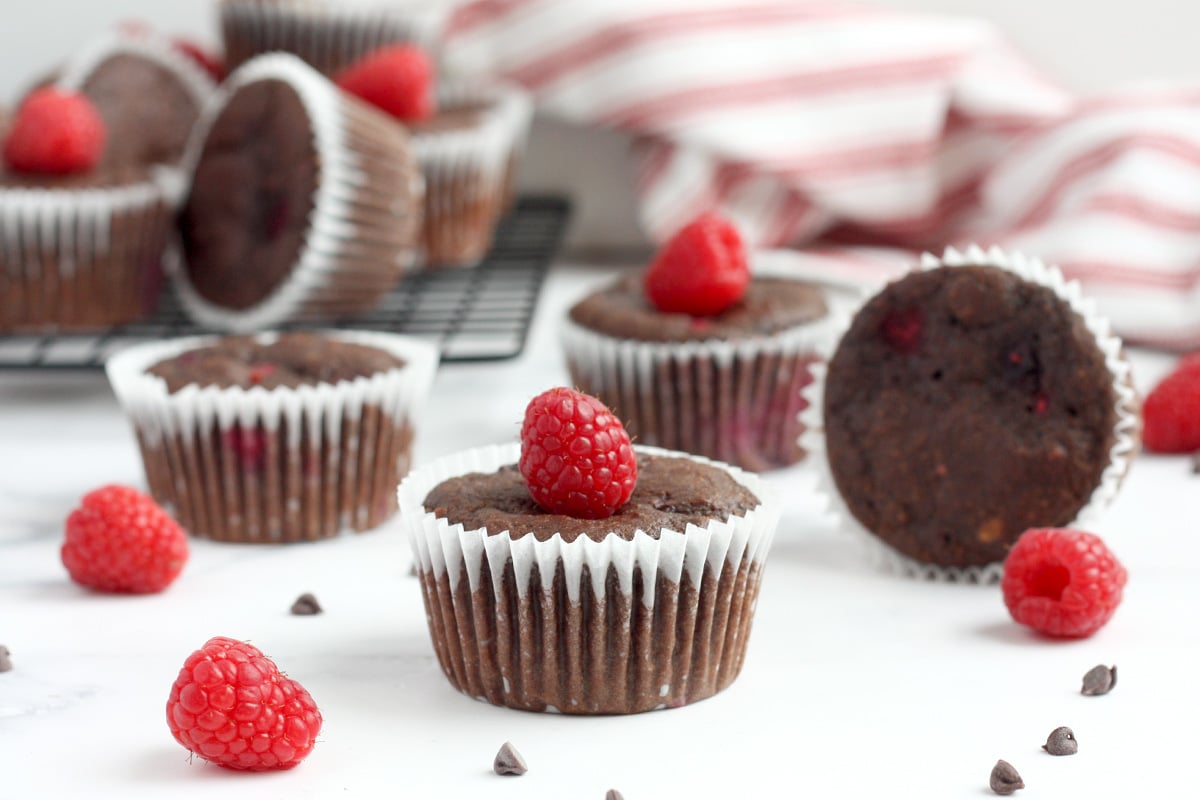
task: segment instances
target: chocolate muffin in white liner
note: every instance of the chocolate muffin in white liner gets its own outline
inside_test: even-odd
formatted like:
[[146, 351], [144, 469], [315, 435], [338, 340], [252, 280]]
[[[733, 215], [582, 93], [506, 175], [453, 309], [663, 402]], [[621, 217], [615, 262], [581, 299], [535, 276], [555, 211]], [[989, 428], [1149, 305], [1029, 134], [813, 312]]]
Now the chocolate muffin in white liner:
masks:
[[[1114, 500], [1138, 448], [1140, 426], [1139, 403], [1121, 343], [1076, 282], [1064, 279], [1059, 268], [1025, 255], [971, 246], [962, 251], [951, 247], [939, 258], [927, 252], [909, 277], [938, 272], [952, 282], [958, 269], [993, 275], [1006, 275], [1044, 306], [1057, 308], [1071, 328], [1038, 339], [1028, 351], [1006, 345], [998, 355], [981, 350], [978, 360], [960, 353], [927, 376], [941, 392], [956, 389], [956, 380], [978, 365], [992, 375], [1012, 370], [1022, 391], [1034, 390], [1024, 409], [1029, 421], [1009, 444], [998, 435], [981, 448], [946, 439], [940, 421], [934, 429], [910, 426], [926, 443], [921, 452], [888, 451], [888, 441], [879, 435], [856, 448], [830, 454], [830, 414], [845, 414], [845, 408], [834, 409], [828, 396], [829, 368], [840, 369], [842, 384], [851, 373], [836, 360], [859, 319], [873, 320], [888, 291], [906, 278], [891, 282], [853, 315], [841, 315], [839, 335], [824, 362], [814, 368], [816, 380], [804, 390], [810, 406], [802, 414], [805, 429], [800, 439], [815, 466], [823, 498], [827, 498], [840, 526], [856, 537], [868, 558], [883, 570], [935, 581], [994, 583], [1002, 576], [1004, 554], [1026, 528], [1091, 524]], [[852, 463], [885, 462], [909, 476], [913, 487], [925, 481], [921, 500], [935, 506], [926, 518], [904, 491], [876, 485], [859, 494], [883, 499], [905, 513], [873, 530], [851, 508], [863, 506], [845, 466], [834, 467], [842, 455]], [[1104, 397], [1102, 404], [1076, 408], [1063, 397], [1053, 397], [1036, 382], [1058, 380], [1065, 387], [1090, 369]], [[1067, 503], [1057, 485], [1058, 471], [1087, 451], [1088, 444], [1096, 447], [1099, 458], [1078, 473], [1092, 479], [1080, 485], [1078, 475], [1069, 491], [1080, 495], [1077, 503]], [[1002, 319], [1000, 296], [959, 290], [957, 304], [990, 315], [989, 324]], [[1070, 339], [1068, 346], [1083, 354], [1078, 365], [1051, 365], [1039, 361], [1054, 349], [1054, 339]], [[953, 453], [957, 466], [972, 465], [960, 479], [939, 463], [925, 475], [922, 470], [928, 452]], [[1015, 526], [1009, 518], [1045, 503], [1054, 497], [1059, 518], [1031, 519]], [[909, 534], [926, 537], [934, 556], [917, 558]], [[951, 417], [957, 413], [953, 403], [929, 407], [930, 419]], [[1022, 420], [1020, 409], [1012, 417], [978, 418], [979, 428]], [[895, 390], [920, 405], [925, 394], [909, 385]], [[1102, 431], [1081, 431], [1093, 419], [1105, 420]], [[877, 377], [877, 395], [894, 389]], [[973, 321], [954, 320], [961, 329], [972, 329]], [[899, 337], [913, 330], [901, 323]], [[954, 517], [958, 527], [936, 517]], [[932, 298], [936, 291], [917, 288]], [[1047, 425], [1062, 427], [1060, 436]]]
[[154, 310], [162, 285], [161, 263], [169, 245], [178, 189], [174, 177], [154, 169], [126, 179], [98, 177], [92, 185], [69, 182], [56, 185], [15, 185], [0, 178], [0, 331], [30, 330], [94, 330], [138, 320]]
[[293, 319], [316, 320], [350, 316], [372, 309], [414, 263], [422, 218], [424, 184], [403, 128], [379, 111], [346, 94], [294, 56], [278, 53], [253, 59], [228, 78], [201, 121], [189, 147], [188, 165], [192, 184], [180, 215], [183, 261], [170, 271], [185, 311], [200, 324], [219, 329], [245, 332], [265, 329]]
[[[93, 40], [72, 57], [55, 75], [52, 83], [63, 90], [81, 91], [93, 101], [107, 127], [106, 148], [98, 164], [91, 171], [63, 176], [12, 174], [0, 163], [0, 330], [94, 330], [135, 321], [152, 312], [161, 293], [163, 265], [174, 246], [174, 219], [184, 184], [177, 168], [183, 144], [203, 103], [215, 91], [211, 79], [159, 37], [114, 34]], [[9, 120], [0, 119], [0, 140]]]
[[117, 31], [91, 40], [65, 63], [54, 82], [61, 88], [83, 92], [94, 102], [106, 124], [108, 141], [101, 168], [118, 168], [154, 164], [180, 166], [193, 128], [216, 91], [216, 83], [207, 72], [165, 37], [147, 30], [132, 32]]
[[[438, 356], [434, 346], [409, 337], [375, 332], [332, 331], [318, 334], [328, 342], [370, 347], [391, 364], [388, 368], [346, 380], [305, 382], [271, 387], [188, 383], [172, 392], [165, 379], [147, 371], [169, 360], [230, 339], [195, 337], [134, 346], [111, 357], [106, 366], [108, 378], [136, 433], [151, 493], [192, 535], [224, 541], [278, 543], [329, 538], [344, 530], [362, 531], [378, 526], [395, 512], [395, 487], [409, 469], [414, 432], [436, 371]], [[263, 333], [252, 338], [259, 344], [276, 343], [283, 334]]]
[[451, 4], [428, 0], [222, 0], [219, 8], [226, 59], [231, 69], [261, 54], [279, 51], [293, 53], [327, 76], [331, 76], [375, 50], [388, 45], [413, 42], [429, 50], [435, 49]]
[[443, 81], [438, 88], [437, 112], [429, 118], [408, 124], [414, 150], [426, 183], [425, 217], [422, 235], [423, 264], [433, 267], [475, 266], [489, 250], [497, 224], [509, 204], [513, 190], [514, 176], [525, 146], [532, 115], [532, 101], [522, 89], [501, 83], [477, 84], [460, 81]]
[[620, 417], [635, 441], [710, 457], [754, 471], [764, 471], [790, 465], [805, 458], [797, 439], [802, 429], [799, 414], [806, 405], [802, 390], [811, 380], [810, 372], [837, 333], [838, 317], [860, 300], [857, 290], [804, 279], [790, 254], [772, 251], [756, 251], [750, 256], [753, 278], [794, 282], [798, 288], [817, 293], [821, 307], [813, 318], [771, 333], [742, 332], [713, 339], [702, 331], [686, 340], [651, 341], [600, 330], [578, 323], [568, 315], [563, 321], [562, 342], [572, 381], [583, 391], [601, 398]]
[[579, 521], [593, 532], [572, 536], [480, 528], [469, 530], [446, 519], [453, 509], [428, 509], [423, 505], [430, 491], [446, 480], [475, 473], [489, 475], [518, 462], [519, 444], [479, 448], [447, 457], [414, 471], [399, 487], [400, 519], [413, 549], [435, 652], [446, 676], [456, 689], [477, 699], [517, 709], [582, 714], [625, 714], [683, 705], [709, 697], [731, 684], [742, 667], [766, 557], [779, 519], [779, 503], [770, 487], [754, 475], [702, 458], [656, 448], [636, 447], [639, 459], [683, 459], [685, 463], [721, 471], [758, 502], [751, 510], [680, 530], [662, 529], [619, 532], [604, 528], [606, 520]]

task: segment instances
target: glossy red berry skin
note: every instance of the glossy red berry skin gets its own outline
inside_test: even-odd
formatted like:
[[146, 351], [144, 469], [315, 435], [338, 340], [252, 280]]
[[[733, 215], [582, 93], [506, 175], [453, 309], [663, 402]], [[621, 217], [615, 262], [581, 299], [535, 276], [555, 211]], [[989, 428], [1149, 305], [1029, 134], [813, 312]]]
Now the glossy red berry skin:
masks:
[[322, 726], [322, 715], [308, 692], [297, 682], [281, 673], [275, 663], [250, 644], [225, 637], [215, 637], [188, 657], [172, 687], [166, 708], [167, 723], [176, 740], [190, 751], [215, 764], [232, 769], [255, 771], [290, 769], [300, 763], [311, 751]]
[[403, 122], [415, 122], [429, 117], [434, 113], [436, 105], [435, 89], [436, 71], [433, 62], [423, 50], [417, 46], [405, 44], [380, 49], [348, 67], [336, 76], [336, 83], [343, 90], [375, 106]]
[[1022, 534], [1007, 556], [1001, 585], [1004, 601], [1014, 620], [1046, 635], [1065, 638], [1082, 638], [1090, 636], [1106, 624], [1120, 604], [1128, 573], [1100, 538], [1090, 533], [1069, 529], [1031, 529]]
[[72, 580], [86, 587], [100, 591], [118, 593], [155, 593], [165, 589], [177, 578], [186, 563], [189, 553], [186, 535], [178, 523], [148, 496], [130, 487], [111, 485], [92, 491], [82, 499], [81, 505], [68, 516], [61, 558]]
[[84, 94], [46, 86], [33, 92], [23, 102], [10, 127], [3, 149], [4, 160], [10, 169], [17, 172], [53, 175], [62, 175], [88, 171], [98, 163], [104, 151], [107, 135], [105, 124], [98, 110]]
[[739, 231], [730, 221], [715, 213], [708, 213], [700, 216], [682, 228], [664, 244], [644, 276], [644, 288], [647, 298], [660, 311], [698, 316], [712, 316], [727, 310], [741, 300], [750, 281], [747, 251]]
[[571, 389], [555, 388], [535, 397], [527, 407], [521, 433], [521, 455], [519, 467], [534, 500], [546, 511], [578, 518], [597, 519], [608, 517], [628, 501], [636, 486], [637, 460], [628, 435], [620, 421], [596, 398]]
[[1147, 396], [1143, 405], [1143, 442], [1147, 450], [1162, 453], [1188, 453], [1200, 450], [1200, 356], [1192, 355], [1184, 358], [1176, 369], [1159, 383]]

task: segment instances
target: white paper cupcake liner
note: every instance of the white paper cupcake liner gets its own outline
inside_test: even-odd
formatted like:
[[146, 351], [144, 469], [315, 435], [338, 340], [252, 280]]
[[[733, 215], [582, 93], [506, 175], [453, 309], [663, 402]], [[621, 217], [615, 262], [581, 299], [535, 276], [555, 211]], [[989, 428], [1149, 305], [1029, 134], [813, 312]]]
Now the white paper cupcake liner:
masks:
[[724, 469], [759, 498], [760, 506], [744, 515], [680, 531], [663, 529], [654, 536], [639, 529], [630, 540], [613, 534], [597, 542], [583, 534], [570, 543], [557, 534], [541, 542], [531, 533], [514, 537], [507, 531], [467, 530], [427, 511], [422, 504], [429, 491], [444, 480], [473, 472], [488, 473], [519, 461], [520, 446], [515, 444], [475, 449], [447, 457], [413, 472], [399, 487], [400, 514], [422, 582], [431, 635], [442, 669], [456, 688], [480, 700], [516, 708], [590, 714], [628, 713], [681, 705], [710, 696], [731, 683], [742, 665], [763, 567], [779, 518], [779, 504], [772, 490], [756, 476], [705, 459], [655, 448], [637, 447], [639, 454], [684, 457]]
[[279, 51], [295, 54], [325, 75], [331, 76], [379, 48], [393, 44], [413, 42], [430, 51], [436, 50], [450, 8], [449, 4], [433, 2], [399, 2], [327, 0], [224, 0], [220, 6], [221, 25], [226, 55], [231, 68], [264, 53]]
[[[758, 472], [787, 465], [804, 458], [796, 442], [801, 430], [798, 420], [806, 401], [801, 391], [811, 381], [810, 368], [823, 357], [840, 329], [838, 313], [858, 299], [855, 292], [824, 286], [829, 313], [821, 319], [776, 334], [730, 341], [650, 342], [619, 338], [581, 326], [566, 316], [562, 329], [562, 343], [572, 380], [582, 391], [601, 398], [623, 421], [632, 435], [641, 443], [703, 455]], [[785, 262], [766, 252], [752, 255], [754, 275], [761, 277], [795, 278]]]
[[[260, 302], [244, 310], [223, 307], [198, 294], [183, 267], [171, 271], [184, 310], [203, 326], [238, 332], [255, 332], [295, 319], [326, 319], [358, 311], [391, 288], [414, 263], [422, 215], [424, 184], [401, 129], [381, 114], [345, 94], [294, 56], [278, 52], [253, 59], [228, 78], [207, 109], [188, 148], [187, 173], [194, 174], [210, 129], [236, 91], [258, 81], [281, 81], [297, 92], [312, 127], [319, 172], [308, 229], [291, 274]], [[401, 186], [377, 185], [380, 151], [391, 151], [387, 169], [404, 173]], [[354, 257], [359, 243], [381, 243], [395, 255], [390, 259]]]
[[75, 188], [0, 187], [0, 331], [21, 328], [99, 328], [135, 321], [152, 310], [160, 289], [163, 257], [172, 240], [175, 205], [179, 194], [177, 176], [166, 170], [155, 170], [142, 180], [122, 185]]
[[500, 83], [476, 84], [460, 81], [443, 81], [438, 90], [438, 111], [478, 107], [478, 120], [469, 126], [436, 130], [412, 130], [413, 150], [426, 181], [426, 200], [422, 259], [427, 266], [475, 266], [483, 257], [490, 246], [497, 222], [509, 203], [514, 174], [525, 145], [532, 116], [532, 104], [528, 95], [517, 87]]
[[[377, 526], [394, 511], [395, 487], [408, 470], [413, 432], [432, 383], [438, 360], [436, 348], [425, 342], [393, 334], [352, 331], [330, 331], [325, 334], [333, 339], [379, 348], [401, 359], [405, 366], [349, 381], [269, 389], [189, 385], [171, 394], [164, 380], [145, 371], [159, 362], [217, 341], [217, 337], [193, 337], [134, 346], [111, 357], [106, 366], [108, 378], [137, 435], [152, 495], [194, 535], [221, 540], [272, 543], [326, 538], [346, 529], [363, 530]], [[278, 334], [260, 334], [265, 342]]]
[[[1098, 314], [1094, 301], [1084, 298], [1079, 282], [1066, 280], [1057, 267], [1019, 253], [1007, 253], [996, 247], [985, 250], [973, 244], [963, 250], [948, 247], [940, 258], [927, 253], [922, 256], [918, 269], [926, 271], [939, 268], [975, 265], [997, 267], [1013, 273], [1026, 280], [1050, 289], [1082, 319], [1086, 328], [1094, 337], [1112, 377], [1116, 408], [1113, 443], [1109, 455], [1109, 462], [1090, 498], [1068, 525], [1084, 525], [1095, 520], [1114, 499], [1136, 453], [1140, 422], [1137, 397], [1133, 387], [1129, 364], [1123, 354], [1121, 339], [1112, 334], [1110, 323]], [[809, 404], [801, 416], [805, 429], [800, 441], [818, 471], [820, 492], [827, 499], [841, 526], [859, 541], [867, 557], [881, 569], [910, 577], [938, 581], [977, 583], [996, 583], [1002, 575], [1003, 562], [967, 567], [945, 566], [921, 562], [899, 553], [860, 523], [847, 506], [837, 487], [829, 464], [823, 415], [826, 368], [823, 364], [814, 369], [815, 380], [804, 390]], [[832, 357], [838, 342], [851, 325], [851, 315], [844, 314], [839, 317], [838, 332], [825, 356], [825, 361]]]

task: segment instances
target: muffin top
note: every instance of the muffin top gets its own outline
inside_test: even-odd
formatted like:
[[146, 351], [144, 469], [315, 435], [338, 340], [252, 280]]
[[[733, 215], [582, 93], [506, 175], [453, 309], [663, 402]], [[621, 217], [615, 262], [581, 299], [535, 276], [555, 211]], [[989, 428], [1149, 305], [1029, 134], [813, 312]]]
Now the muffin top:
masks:
[[142, 55], [118, 52], [100, 61], [83, 80], [81, 90], [92, 100], [105, 122], [108, 133], [108, 142], [101, 166], [118, 169], [157, 164], [177, 164], [182, 158], [189, 136], [200, 114], [200, 103], [181, 78], [166, 67]]
[[223, 338], [211, 345], [191, 350], [153, 365], [146, 372], [164, 379], [171, 394], [189, 385], [251, 388], [257, 386], [268, 389], [348, 381], [404, 366], [404, 361], [379, 348], [333, 339], [317, 333], [295, 332], [280, 334], [276, 339], [264, 342], [253, 336], [232, 336]]
[[654, 307], [645, 296], [640, 273], [626, 276], [611, 285], [584, 298], [570, 310], [570, 318], [579, 325], [609, 336], [651, 342], [678, 342], [712, 340], [733, 340], [772, 335], [824, 318], [828, 311], [823, 291], [815, 285], [785, 278], [753, 277], [742, 299], [726, 311], [710, 317], [694, 317], [688, 314], [663, 312]]
[[591, 520], [553, 514], [542, 509], [532, 498], [517, 465], [508, 465], [491, 474], [472, 473], [446, 480], [433, 488], [423, 502], [425, 509], [452, 524], [462, 524], [467, 531], [485, 527], [491, 536], [507, 531], [514, 539], [529, 533], [544, 542], [558, 532], [567, 543], [584, 535], [598, 542], [610, 534], [631, 540], [638, 529], [657, 539], [663, 528], [683, 532], [689, 523], [703, 527], [713, 520], [726, 521], [733, 515], [741, 515], [759, 506], [758, 498], [723, 469], [685, 458], [639, 455], [637, 485], [629, 501], [608, 518]]
[[320, 169], [308, 114], [297, 91], [282, 80], [255, 80], [237, 90], [218, 114], [207, 134], [180, 220], [186, 272], [196, 292], [209, 301], [230, 309], [247, 309], [265, 300], [292, 272], [308, 231]]
[[901, 552], [918, 561], [946, 566], [984, 565], [1002, 560], [1017, 537], [1029, 527], [1062, 526], [1073, 520], [1100, 483], [1115, 440], [1117, 395], [1103, 354], [1081, 317], [1051, 290], [994, 266], [963, 266], [915, 272], [887, 286], [858, 312], [828, 366], [824, 411], [829, 465], [839, 492], [856, 520]]

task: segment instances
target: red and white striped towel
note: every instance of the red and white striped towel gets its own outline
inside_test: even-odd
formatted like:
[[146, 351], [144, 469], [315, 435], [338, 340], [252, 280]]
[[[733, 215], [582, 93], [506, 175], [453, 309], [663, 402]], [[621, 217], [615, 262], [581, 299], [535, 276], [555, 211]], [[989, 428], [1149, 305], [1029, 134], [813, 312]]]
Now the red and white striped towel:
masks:
[[1039, 75], [985, 22], [879, 10], [841, 3], [782, 0], [477, 0], [461, 6], [448, 25], [445, 55], [454, 70], [502, 75], [530, 88], [544, 113], [636, 134], [641, 218], [652, 238], [660, 240], [702, 209], [720, 207], [735, 218], [757, 245], [803, 247], [806, 257], [830, 274], [876, 276], [894, 273], [912, 262], [913, 251], [969, 242], [1019, 249], [1059, 264], [1069, 276], [1079, 278], [1126, 338], [1178, 348], [1200, 346], [1200, 87], [1155, 87], [1085, 99], [1076, 98]]

